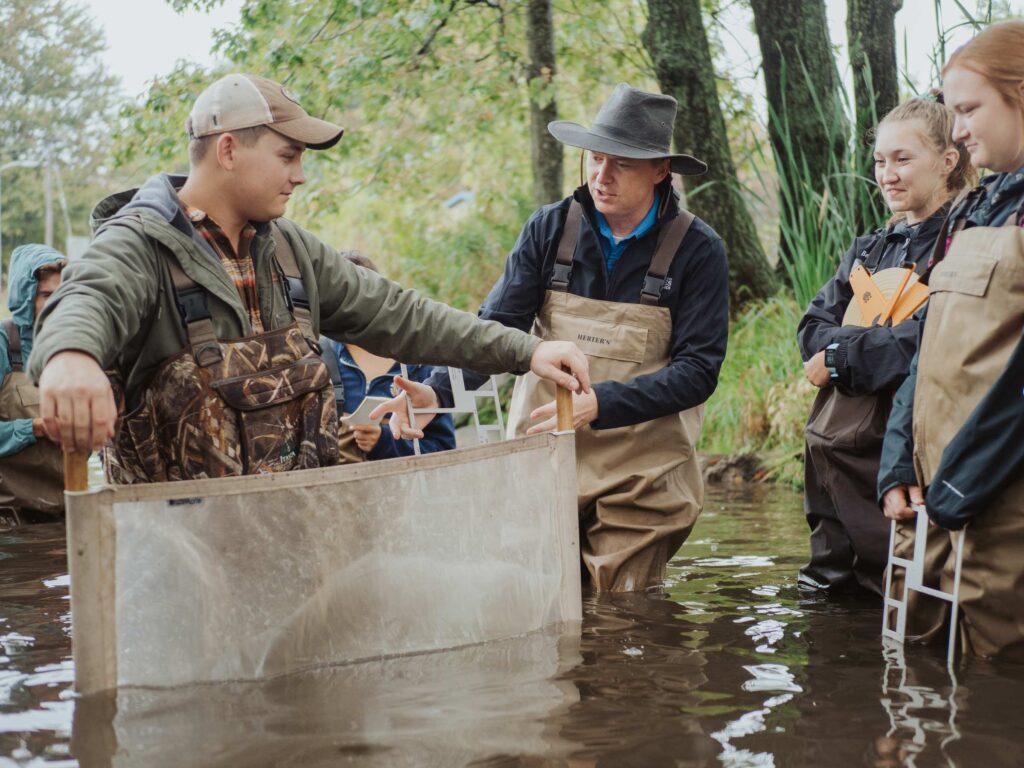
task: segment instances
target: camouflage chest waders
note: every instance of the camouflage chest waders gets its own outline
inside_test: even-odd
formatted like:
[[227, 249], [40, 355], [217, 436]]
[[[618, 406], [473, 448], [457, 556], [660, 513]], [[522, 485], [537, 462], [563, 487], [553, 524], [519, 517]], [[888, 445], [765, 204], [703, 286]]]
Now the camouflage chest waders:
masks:
[[186, 275], [173, 255], [166, 256], [188, 337], [188, 347], [161, 365], [144, 391], [140, 405], [120, 419], [114, 439], [105, 454], [108, 481], [118, 484], [209, 478], [284, 471], [332, 465], [338, 462], [337, 415], [329, 373], [319, 355], [305, 291], [292, 249], [278, 229], [273, 227], [277, 258], [284, 274], [289, 303], [295, 322], [287, 327], [235, 340], [217, 339], [206, 303], [206, 292]]
[[[0, 517], [7, 524], [60, 519], [64, 509], [63, 484], [63, 462], [60, 447], [44, 438], [20, 451], [0, 459]], [[12, 368], [0, 388], [0, 418], [7, 420], [40, 418], [39, 390], [23, 371], [20, 336], [16, 325], [9, 319], [3, 322], [8, 334], [9, 352]]]

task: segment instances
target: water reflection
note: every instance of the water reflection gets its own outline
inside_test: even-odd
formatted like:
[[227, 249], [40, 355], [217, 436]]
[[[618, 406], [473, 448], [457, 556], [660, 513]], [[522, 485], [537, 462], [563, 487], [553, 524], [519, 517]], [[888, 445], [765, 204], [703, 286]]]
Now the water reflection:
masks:
[[905, 766], [956, 765], [948, 750], [961, 736], [957, 723], [958, 691], [956, 673], [949, 670], [945, 663], [927, 653], [917, 654], [892, 641], [883, 641], [884, 665], [881, 703], [890, 720], [890, 727], [884, 736], [875, 741], [879, 766]]
[[540, 756], [569, 751], [551, 721], [577, 700], [576, 688], [559, 680], [565, 666], [579, 664], [579, 626], [560, 632], [547, 632], [455, 650], [324, 669], [256, 683], [198, 685], [167, 690], [123, 689], [113, 695], [88, 697], [77, 701], [72, 748], [84, 766], [152, 767], [181, 765], [182, 755], [189, 755], [189, 766], [248, 766], [269, 765], [330, 766], [349, 761], [368, 766], [468, 765], [500, 755]]
[[798, 592], [794, 577], [806, 554], [806, 534], [798, 496], [775, 488], [711, 494], [705, 513], [662, 587], [640, 595], [586, 597], [583, 626], [436, 654], [334, 668], [260, 683], [194, 687], [167, 691], [123, 690], [115, 697], [72, 700], [65, 554], [61, 526], [43, 526], [0, 537], [0, 754], [0, 765], [74, 765], [73, 750], [85, 766], [239, 765], [638, 766], [1016, 766], [1023, 741], [1018, 703], [1024, 699], [1024, 667], [973, 660], [950, 677], [941, 649], [894, 648], [881, 644], [879, 606], [873, 601], [834, 602]]

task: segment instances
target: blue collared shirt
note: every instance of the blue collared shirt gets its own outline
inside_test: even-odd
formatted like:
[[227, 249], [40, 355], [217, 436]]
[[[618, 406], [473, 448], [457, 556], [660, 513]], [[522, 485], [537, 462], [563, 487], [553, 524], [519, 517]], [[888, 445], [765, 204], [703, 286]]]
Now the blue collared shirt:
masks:
[[616, 241], [609, 224], [603, 214], [595, 210], [600, 235], [599, 239], [604, 256], [608, 275], [612, 272], [615, 265], [630, 242], [643, 236], [654, 226], [660, 201], [660, 193], [656, 192], [650, 209], [644, 218], [633, 231], [626, 236]]

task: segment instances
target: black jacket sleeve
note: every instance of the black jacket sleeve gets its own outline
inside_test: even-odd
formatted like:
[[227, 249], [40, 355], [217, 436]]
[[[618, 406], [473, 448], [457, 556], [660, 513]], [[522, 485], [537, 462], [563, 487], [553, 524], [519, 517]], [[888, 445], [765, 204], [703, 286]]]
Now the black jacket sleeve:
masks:
[[859, 395], [889, 391], [900, 385], [909, 372], [910, 363], [917, 349], [920, 316], [916, 315], [895, 326], [878, 326], [856, 329], [860, 331], [840, 341], [836, 353], [836, 362], [839, 383], [848, 394]]
[[944, 450], [940, 464], [926, 493], [926, 506], [930, 517], [941, 526], [954, 530], [962, 528], [970, 519], [984, 512], [989, 501], [1024, 471], [1024, 340], [1023, 336], [1002, 374]]
[[913, 461], [913, 436], [912, 431], [913, 409], [918, 359], [916, 353], [912, 360], [909, 373], [894, 396], [893, 405], [887, 424], [882, 448], [877, 488], [879, 503], [887, 492], [893, 488], [902, 485], [910, 486], [918, 483]]
[[798, 326], [797, 339], [802, 357], [805, 362], [831, 344], [851, 335], [852, 327], [843, 327], [842, 322], [847, 307], [853, 296], [850, 278], [853, 263], [857, 256], [863, 249], [863, 238], [858, 238], [843, 257], [834, 277], [825, 284], [809, 304]]
[[595, 430], [631, 425], [688, 409], [704, 403], [715, 390], [728, 339], [729, 313], [728, 268], [724, 244], [717, 236], [691, 240], [689, 234], [681, 247], [685, 250], [676, 258], [687, 258], [687, 267], [680, 292], [674, 299], [672, 346], [670, 363], [656, 372], [636, 377], [625, 382], [606, 381], [593, 385], [599, 404], [599, 416], [590, 424]]

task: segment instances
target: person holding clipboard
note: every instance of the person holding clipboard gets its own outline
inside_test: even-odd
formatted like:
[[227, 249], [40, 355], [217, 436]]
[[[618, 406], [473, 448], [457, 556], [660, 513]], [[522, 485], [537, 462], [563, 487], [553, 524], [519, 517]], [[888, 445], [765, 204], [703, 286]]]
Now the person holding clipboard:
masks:
[[[339, 417], [339, 444], [343, 462], [348, 463], [415, 455], [413, 439], [396, 439], [388, 429], [381, 429], [386, 420], [367, 418], [370, 411], [393, 396], [392, 385], [394, 378], [401, 373], [400, 362], [376, 355], [354, 344], [347, 344], [321, 337], [322, 356], [331, 374]], [[420, 440], [420, 453], [429, 453], [456, 448], [453, 420], [450, 415], [442, 414], [433, 419], [424, 429], [424, 436]], [[428, 365], [407, 365], [408, 376], [412, 381], [423, 382], [433, 374], [434, 368]], [[357, 266], [380, 273], [373, 261], [357, 251], [349, 251], [342, 254]]]

